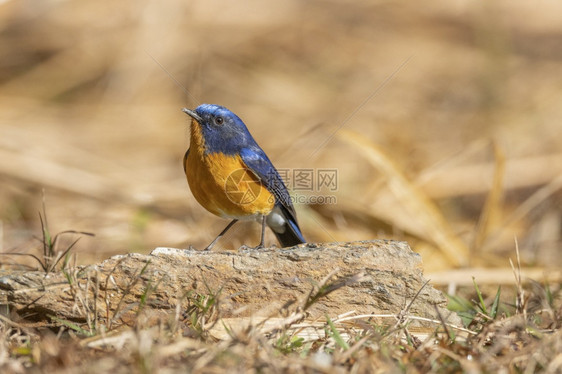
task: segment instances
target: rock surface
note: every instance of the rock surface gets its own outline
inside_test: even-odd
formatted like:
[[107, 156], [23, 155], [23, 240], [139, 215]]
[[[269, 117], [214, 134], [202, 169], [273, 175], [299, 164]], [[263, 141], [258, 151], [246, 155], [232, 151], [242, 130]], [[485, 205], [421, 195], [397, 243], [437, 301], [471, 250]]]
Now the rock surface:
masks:
[[[458, 317], [446, 311], [446, 298], [429, 284], [424, 287], [421, 257], [412, 251], [405, 242], [376, 240], [344, 243], [306, 244], [287, 249], [270, 248], [258, 250], [249, 249], [221, 252], [157, 248], [149, 255], [132, 253], [112, 257], [100, 263], [61, 272], [46, 274], [42, 272], [16, 272], [0, 277], [0, 303], [27, 320], [41, 321], [55, 316], [61, 319], [84, 322], [94, 314], [97, 318], [118, 319], [126, 323], [131, 320], [140, 306], [158, 313], [170, 313], [185, 307], [186, 295], [196, 293], [204, 295], [220, 292], [220, 309], [222, 317], [275, 316], [289, 303], [304, 306], [312, 290], [318, 290], [321, 281], [329, 275], [324, 289], [334, 286], [336, 290], [318, 299], [307, 311], [309, 318], [336, 317], [344, 313], [369, 314], [399, 314], [414, 299], [407, 314], [435, 320], [439, 318], [437, 311], [451, 323], [460, 324]], [[423, 321], [413, 321], [414, 325], [424, 325]]]

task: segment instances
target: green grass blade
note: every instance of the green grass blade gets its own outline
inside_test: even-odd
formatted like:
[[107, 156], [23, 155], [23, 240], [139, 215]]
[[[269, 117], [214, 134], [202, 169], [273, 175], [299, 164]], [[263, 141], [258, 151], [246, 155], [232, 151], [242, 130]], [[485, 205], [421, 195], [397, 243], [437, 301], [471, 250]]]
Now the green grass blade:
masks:
[[501, 286], [499, 286], [495, 297], [491, 307], [490, 313], [490, 317], [494, 319], [496, 318], [499, 309], [501, 290]]
[[50, 319], [55, 321], [82, 335], [90, 337], [95, 335], [96, 334], [92, 331], [88, 331], [82, 328], [78, 325], [70, 321], [62, 319], [59, 318], [51, 315], [47, 315]]
[[474, 286], [479, 300], [479, 306], [482, 312], [487, 316], [489, 316], [489, 314], [485, 305], [485, 303], [482, 295], [476, 282], [474, 277], [472, 277]]
[[327, 320], [327, 323], [329, 327], [329, 332], [331, 336], [335, 341], [338, 346], [344, 350], [348, 350], [349, 349], [349, 345], [344, 341], [336, 327], [332, 321], [328, 316], [326, 316]]

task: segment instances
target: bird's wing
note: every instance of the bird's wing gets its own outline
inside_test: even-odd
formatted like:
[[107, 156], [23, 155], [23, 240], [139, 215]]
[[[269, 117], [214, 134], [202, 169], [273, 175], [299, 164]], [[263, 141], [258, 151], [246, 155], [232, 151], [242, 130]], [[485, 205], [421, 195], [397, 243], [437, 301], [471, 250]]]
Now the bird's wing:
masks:
[[296, 219], [296, 214], [288, 191], [281, 177], [263, 150], [259, 148], [243, 148], [240, 152], [241, 159], [247, 167], [250, 170], [259, 178], [261, 182], [275, 197], [277, 202], [281, 205]]
[[281, 177], [262, 149], [256, 146], [255, 148], [243, 148], [240, 152], [241, 158], [246, 167], [256, 175], [264, 186], [274, 195], [276, 200], [275, 205], [279, 210], [275, 208], [270, 215], [280, 216], [284, 228], [270, 227], [283, 247], [287, 247], [306, 242], [297, 222], [296, 215], [289, 193]]

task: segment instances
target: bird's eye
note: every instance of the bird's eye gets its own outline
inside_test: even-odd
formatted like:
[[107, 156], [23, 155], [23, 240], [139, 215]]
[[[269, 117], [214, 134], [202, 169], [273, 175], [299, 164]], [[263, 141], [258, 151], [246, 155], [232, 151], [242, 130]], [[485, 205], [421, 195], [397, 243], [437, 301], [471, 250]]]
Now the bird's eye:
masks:
[[224, 121], [223, 117], [219, 116], [216, 116], [214, 120], [215, 124], [220, 125], [221, 125], [225, 122]]

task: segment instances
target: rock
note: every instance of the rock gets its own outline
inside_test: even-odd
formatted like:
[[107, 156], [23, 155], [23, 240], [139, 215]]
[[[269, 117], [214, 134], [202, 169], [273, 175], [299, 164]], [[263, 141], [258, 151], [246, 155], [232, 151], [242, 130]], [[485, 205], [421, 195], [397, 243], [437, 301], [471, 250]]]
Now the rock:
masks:
[[[167, 248], [157, 248], [149, 255], [133, 253], [111, 257], [99, 264], [48, 274], [41, 272], [16, 272], [0, 277], [0, 303], [27, 320], [42, 321], [53, 315], [60, 319], [84, 322], [95, 317], [107, 324], [109, 320], [130, 323], [140, 308], [167, 315], [172, 311], [185, 309], [188, 295], [219, 294], [221, 318], [260, 317], [280, 317], [286, 309], [305, 311], [309, 320], [327, 317], [333, 318], [346, 313], [378, 315], [397, 315], [401, 312], [414, 316], [438, 320], [439, 314], [451, 323], [460, 325], [460, 318], [445, 309], [447, 299], [429, 284], [424, 286], [421, 257], [412, 251], [405, 242], [375, 240], [344, 243], [305, 244], [290, 248], [242, 249], [238, 251], [202, 251]], [[321, 295], [311, 306], [306, 302], [320, 290]], [[414, 319], [411, 325], [424, 326], [428, 324]], [[410, 309], [403, 312], [413, 299]]]

